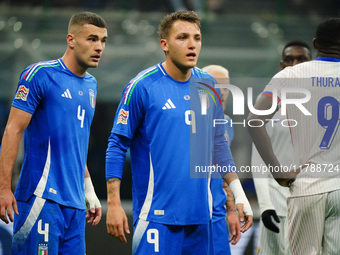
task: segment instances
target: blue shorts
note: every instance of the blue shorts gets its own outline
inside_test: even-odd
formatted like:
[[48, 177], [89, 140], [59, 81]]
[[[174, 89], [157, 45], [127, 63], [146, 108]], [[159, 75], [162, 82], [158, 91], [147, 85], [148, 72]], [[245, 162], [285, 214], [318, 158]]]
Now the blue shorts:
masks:
[[229, 255], [231, 254], [229, 240], [229, 236], [227, 224], [225, 219], [223, 218], [213, 223], [212, 224], [212, 235], [214, 250], [214, 254], [217, 255]]
[[211, 231], [211, 224], [195, 225], [187, 225], [183, 226], [175, 225], [167, 225], [146, 221], [139, 219], [134, 227], [132, 250], [132, 255], [158, 254], [161, 255], [185, 255], [194, 254], [214, 255], [210, 236]]
[[50, 255], [67, 254], [85, 254], [85, 233], [86, 211], [78, 209], [63, 206], [52, 201], [34, 196], [32, 196], [27, 202], [17, 201], [19, 215], [15, 215], [13, 228], [12, 255], [27, 254], [46, 254]]

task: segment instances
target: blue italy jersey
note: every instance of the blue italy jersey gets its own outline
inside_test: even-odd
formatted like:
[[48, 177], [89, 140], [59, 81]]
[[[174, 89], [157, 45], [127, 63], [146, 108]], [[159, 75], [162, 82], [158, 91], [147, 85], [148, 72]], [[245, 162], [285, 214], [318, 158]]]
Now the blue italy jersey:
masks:
[[[227, 160], [229, 153], [227, 143], [223, 135], [224, 129], [223, 124], [213, 128], [213, 119], [223, 119], [223, 111], [220, 100], [220, 95], [213, 87], [215, 82], [211, 76], [197, 68], [192, 69], [191, 78], [186, 82], [180, 82], [173, 79], [168, 75], [160, 63], [142, 72], [127, 85], [123, 92], [123, 96], [116, 114], [111, 136], [118, 135], [126, 137], [132, 141], [130, 146], [133, 189], [133, 214], [134, 222], [139, 218], [145, 220], [164, 224], [175, 225], [205, 224], [211, 219], [211, 199], [206, 171], [203, 166], [210, 166], [214, 160], [221, 161], [220, 153], [213, 154], [213, 151], [223, 151], [227, 153], [223, 160]], [[117, 177], [121, 179], [121, 173], [114, 174], [114, 157], [111, 164], [107, 163], [106, 170], [107, 178]], [[195, 170], [201, 171], [202, 175], [193, 179], [192, 175]], [[107, 162], [110, 157], [110, 149], [107, 151]], [[203, 116], [202, 111], [208, 113]], [[215, 139], [222, 136], [222, 140]], [[207, 103], [201, 104], [202, 100]]]
[[64, 64], [61, 59], [38, 63], [30, 66], [21, 75], [17, 91], [13, 101], [12, 106], [33, 114], [31, 121], [24, 134], [24, 157], [21, 172], [15, 194], [17, 200], [25, 201], [33, 194], [39, 197], [52, 200], [66, 206], [81, 209], [85, 209], [84, 177], [88, 148], [89, 134], [95, 108], [95, 101], [97, 90], [97, 83], [94, 77], [87, 73], [84, 77], [79, 77], [72, 73]]
[[[223, 188], [223, 180], [219, 178], [213, 178], [212, 177], [210, 186], [213, 199], [213, 210], [212, 221], [215, 222], [226, 217], [226, 209], [225, 207], [227, 196]], [[225, 125], [225, 136], [228, 142], [229, 146], [230, 146], [234, 138], [234, 129], [232, 125], [230, 123], [231, 118], [227, 115], [224, 115], [225, 119], [229, 121]]]

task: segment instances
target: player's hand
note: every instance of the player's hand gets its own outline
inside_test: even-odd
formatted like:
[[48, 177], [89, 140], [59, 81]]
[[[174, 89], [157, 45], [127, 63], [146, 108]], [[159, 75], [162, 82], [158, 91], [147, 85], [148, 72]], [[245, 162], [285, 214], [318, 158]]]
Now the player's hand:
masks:
[[286, 187], [290, 187], [291, 184], [295, 181], [298, 174], [306, 167], [310, 165], [310, 163], [307, 163], [302, 165], [298, 168], [294, 168], [290, 169], [290, 171], [286, 173], [282, 173], [280, 177], [281, 178], [275, 178], [278, 183], [282, 186]]
[[239, 219], [242, 224], [241, 225], [240, 230], [243, 234], [245, 232], [252, 226], [253, 222], [253, 216], [251, 215], [246, 215], [244, 212], [244, 208], [243, 210], [244, 205], [240, 203], [236, 204], [236, 207], [239, 215]]
[[1, 220], [5, 222], [7, 224], [9, 223], [8, 218], [12, 223], [14, 220], [12, 209], [13, 209], [14, 213], [18, 215], [19, 214], [17, 206], [16, 200], [11, 189], [4, 189], [0, 190], [0, 216]]
[[108, 209], [106, 217], [106, 221], [107, 229], [108, 234], [112, 235], [121, 242], [123, 243], [127, 243], [127, 239], [126, 238], [125, 233], [130, 234], [128, 223], [128, 220], [124, 210], [121, 206], [109, 206]]
[[262, 220], [263, 223], [266, 228], [276, 233], [278, 233], [280, 232], [279, 229], [273, 221], [273, 217], [277, 223], [280, 223], [280, 221], [277, 215], [275, 210], [267, 210], [263, 212], [261, 216]]
[[87, 211], [86, 218], [88, 219], [90, 219], [86, 222], [92, 224], [93, 226], [97, 225], [100, 221], [102, 216], [102, 208], [101, 208], [99, 200], [98, 199], [99, 204], [90, 206], [90, 205], [87, 201], [86, 203], [87, 207]]
[[230, 240], [231, 244], [235, 245], [239, 241], [241, 237], [240, 226], [240, 222], [236, 211], [234, 210], [228, 210], [227, 215], [227, 220], [229, 227], [229, 228], [231, 235]]
[[87, 213], [86, 218], [89, 218], [88, 223], [92, 223], [93, 226], [97, 225], [100, 222], [102, 215], [101, 205], [99, 200], [96, 194], [90, 177], [88, 177], [84, 179], [85, 185], [85, 198]]

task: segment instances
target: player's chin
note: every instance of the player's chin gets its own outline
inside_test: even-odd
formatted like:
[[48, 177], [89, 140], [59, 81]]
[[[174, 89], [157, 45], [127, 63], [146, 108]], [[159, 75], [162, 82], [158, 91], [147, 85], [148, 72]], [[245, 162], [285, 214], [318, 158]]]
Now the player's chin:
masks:
[[198, 61], [190, 61], [186, 63], [186, 67], [188, 68], [192, 68], [196, 66], [197, 62]]
[[98, 62], [92, 61], [89, 63], [88, 64], [89, 69], [90, 68], [94, 68], [98, 67], [99, 63], [99, 60]]

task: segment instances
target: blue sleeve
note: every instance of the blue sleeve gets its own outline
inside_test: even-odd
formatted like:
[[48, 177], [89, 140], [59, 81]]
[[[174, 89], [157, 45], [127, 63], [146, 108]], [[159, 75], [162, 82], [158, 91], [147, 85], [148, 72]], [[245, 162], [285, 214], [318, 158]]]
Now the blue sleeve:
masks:
[[28, 68], [22, 72], [18, 85], [17, 90], [12, 103], [12, 106], [33, 114], [40, 103], [44, 95], [46, 89], [44, 85], [45, 83], [44, 78], [45, 76], [43, 71], [38, 72], [31, 78], [27, 75], [30, 69]]
[[137, 130], [144, 118], [145, 109], [144, 102], [146, 99], [146, 94], [143, 87], [143, 81], [140, 81], [137, 85], [131, 82], [126, 86], [123, 92], [122, 98], [118, 107], [117, 110], [114, 121], [113, 126], [112, 132], [132, 139], [136, 130]]
[[105, 169], [106, 179], [107, 180], [111, 178], [117, 178], [121, 179], [122, 178], [124, 163], [126, 155], [127, 150], [130, 146], [132, 140], [128, 138], [123, 136], [119, 136], [115, 134], [112, 132], [108, 140], [108, 147], [106, 153]]
[[213, 164], [218, 166], [225, 167], [224, 169], [235, 169], [235, 165], [234, 160], [229, 146], [224, 136], [224, 134], [222, 134], [215, 137], [214, 150], [214, 156], [213, 160], [214, 160]]

